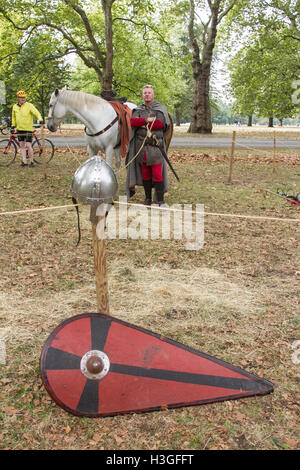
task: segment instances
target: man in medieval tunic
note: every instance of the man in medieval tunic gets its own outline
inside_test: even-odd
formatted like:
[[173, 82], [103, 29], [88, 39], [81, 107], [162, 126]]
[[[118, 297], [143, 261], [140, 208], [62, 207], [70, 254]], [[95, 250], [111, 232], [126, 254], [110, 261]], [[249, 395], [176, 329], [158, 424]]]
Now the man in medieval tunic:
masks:
[[144, 103], [140, 105], [132, 111], [131, 126], [131, 135], [129, 147], [126, 159], [127, 170], [126, 187], [126, 193], [128, 198], [135, 195], [135, 185], [143, 185], [145, 194], [145, 199], [144, 204], [151, 205], [152, 201], [152, 187], [155, 187], [155, 199], [159, 206], [164, 205], [164, 194], [168, 189], [168, 182], [167, 165], [162, 153], [166, 151], [166, 144], [165, 139], [170, 126], [170, 119], [166, 107], [154, 100], [154, 91], [152, 85], [145, 85], [143, 89], [142, 95]]

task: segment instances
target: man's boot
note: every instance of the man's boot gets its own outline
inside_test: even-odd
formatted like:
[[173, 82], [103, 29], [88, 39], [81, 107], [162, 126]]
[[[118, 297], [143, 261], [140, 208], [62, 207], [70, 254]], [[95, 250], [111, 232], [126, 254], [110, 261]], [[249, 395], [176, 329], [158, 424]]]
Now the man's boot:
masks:
[[147, 205], [151, 205], [152, 201], [152, 180], [143, 180], [143, 184], [145, 195], [145, 199], [144, 204]]
[[157, 202], [159, 206], [164, 205], [164, 192], [163, 188], [164, 186], [163, 181], [159, 182], [154, 182], [154, 186], [156, 191]]

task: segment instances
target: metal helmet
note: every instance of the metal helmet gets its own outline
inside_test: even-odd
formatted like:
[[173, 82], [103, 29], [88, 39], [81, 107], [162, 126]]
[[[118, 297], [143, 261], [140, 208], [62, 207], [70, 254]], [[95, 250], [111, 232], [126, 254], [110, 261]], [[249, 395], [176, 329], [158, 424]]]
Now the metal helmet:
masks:
[[26, 96], [27, 96], [25, 91], [23, 90], [19, 90], [16, 94], [17, 97], [20, 98], [26, 98]]
[[97, 155], [90, 158], [81, 165], [76, 171], [72, 179], [72, 183], [70, 189], [75, 198], [82, 203], [97, 206], [102, 203], [112, 203], [118, 189], [118, 183], [113, 169], [108, 165], [104, 159]]

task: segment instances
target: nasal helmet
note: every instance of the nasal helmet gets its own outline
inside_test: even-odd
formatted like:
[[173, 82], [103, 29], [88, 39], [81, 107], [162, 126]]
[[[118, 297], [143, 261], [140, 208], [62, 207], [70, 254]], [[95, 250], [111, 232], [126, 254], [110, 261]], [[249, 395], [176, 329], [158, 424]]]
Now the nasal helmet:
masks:
[[113, 169], [108, 165], [104, 159], [97, 155], [95, 155], [83, 163], [76, 171], [72, 179], [71, 192], [75, 197], [77, 199], [84, 204], [88, 204], [97, 206], [101, 203], [112, 203], [118, 189], [118, 183]]

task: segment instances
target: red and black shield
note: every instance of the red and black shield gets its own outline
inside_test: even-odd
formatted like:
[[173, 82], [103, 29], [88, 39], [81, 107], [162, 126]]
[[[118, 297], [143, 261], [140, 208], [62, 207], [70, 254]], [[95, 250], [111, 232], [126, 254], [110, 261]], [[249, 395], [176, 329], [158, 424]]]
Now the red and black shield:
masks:
[[266, 380], [255, 376], [218, 359], [145, 329], [106, 315], [97, 313], [86, 313], [69, 318], [59, 325], [48, 338], [43, 348], [40, 360], [41, 375], [45, 387], [52, 399], [63, 409], [77, 416], [97, 417], [110, 416], [127, 413], [134, 413], [196, 405], [271, 393], [274, 385]]

